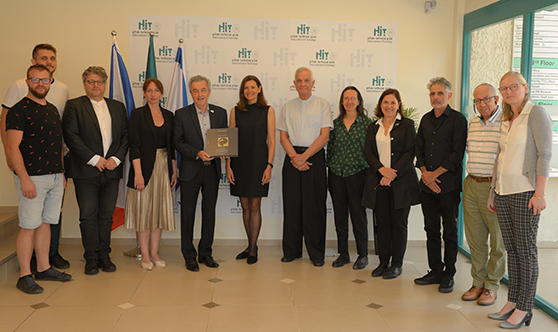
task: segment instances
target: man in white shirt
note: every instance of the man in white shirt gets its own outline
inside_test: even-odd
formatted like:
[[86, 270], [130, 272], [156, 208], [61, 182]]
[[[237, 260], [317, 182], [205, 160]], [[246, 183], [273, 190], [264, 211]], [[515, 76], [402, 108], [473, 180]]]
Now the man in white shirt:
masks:
[[84, 71], [82, 78], [86, 95], [68, 101], [65, 108], [63, 119], [64, 138], [70, 151], [66, 169], [69, 177], [73, 178], [77, 200], [80, 211], [80, 226], [86, 261], [85, 274], [92, 275], [97, 274], [100, 267], [105, 272], [112, 272], [116, 270], [116, 266], [110, 261], [110, 239], [112, 227], [112, 216], [114, 212], [117, 198], [119, 181], [123, 174], [122, 165], [128, 149], [128, 122], [125, 106], [121, 102], [103, 97], [108, 76], [102, 67], [91, 66]]
[[332, 126], [332, 117], [331, 110], [328, 100], [312, 95], [312, 88], [315, 82], [311, 70], [305, 67], [296, 69], [294, 84], [299, 96], [283, 105], [277, 129], [280, 130], [280, 142], [286, 153], [282, 173], [284, 222], [282, 247], [284, 255], [281, 262], [290, 262], [297, 258], [302, 257], [302, 242], [303, 236], [312, 265], [319, 267], [324, 265], [326, 225], [326, 211], [327, 179], [325, 163], [325, 152], [323, 148], [329, 139], [329, 133]]
[[480, 305], [492, 305], [496, 299], [500, 281], [505, 272], [506, 259], [505, 248], [496, 213], [489, 211], [487, 205], [493, 173], [494, 163], [498, 148], [502, 111], [498, 105], [499, 97], [495, 88], [491, 85], [486, 83], [478, 86], [474, 91], [474, 105], [479, 114], [471, 120], [468, 132], [467, 145], [468, 158], [466, 168], [468, 175], [464, 180], [463, 201], [464, 222], [466, 238], [471, 252], [471, 274], [473, 278], [472, 287], [461, 296], [463, 301], [476, 301]]
[[[38, 44], [33, 48], [31, 62], [33, 65], [38, 64], [44, 65], [48, 70], [53, 81], [50, 86], [46, 100], [55, 106], [61, 117], [66, 102], [69, 98], [69, 90], [65, 84], [53, 78], [54, 73], [57, 68], [57, 61], [56, 48], [49, 44]], [[6, 116], [9, 110], [17, 103], [28, 95], [28, 88], [25, 78], [21, 78], [12, 83], [8, 89], [2, 104], [2, 109], [0, 125], [0, 134], [4, 147], [4, 151], [6, 151]], [[70, 267], [70, 263], [59, 254], [59, 242], [62, 216], [60, 212], [59, 220], [57, 224], [51, 224], [50, 229], [51, 235], [49, 251], [49, 258], [50, 264], [56, 268], [62, 269], [66, 269]], [[6, 153], [6, 161], [10, 170], [14, 169]], [[36, 262], [33, 258], [32, 263], [32, 269], [35, 268]], [[67, 149], [65, 149], [65, 154], [67, 153]]]

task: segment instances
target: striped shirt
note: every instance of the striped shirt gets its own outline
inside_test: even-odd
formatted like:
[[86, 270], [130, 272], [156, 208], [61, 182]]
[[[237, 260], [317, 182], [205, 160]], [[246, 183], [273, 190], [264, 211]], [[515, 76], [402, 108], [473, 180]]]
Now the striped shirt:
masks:
[[492, 177], [493, 173], [494, 163], [497, 154], [502, 114], [502, 110], [498, 105], [496, 112], [484, 123], [483, 119], [479, 116], [474, 117], [471, 121], [469, 128], [467, 140], [467, 146], [468, 158], [466, 166], [467, 173], [479, 177]]

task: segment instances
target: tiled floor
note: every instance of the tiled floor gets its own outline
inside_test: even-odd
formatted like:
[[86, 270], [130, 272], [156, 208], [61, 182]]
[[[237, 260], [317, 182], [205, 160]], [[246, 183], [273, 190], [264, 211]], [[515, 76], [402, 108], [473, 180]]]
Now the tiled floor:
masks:
[[[70, 259], [72, 267], [67, 271], [73, 275], [73, 280], [67, 283], [41, 282], [46, 291], [39, 295], [26, 295], [15, 288], [16, 274], [0, 286], [0, 331], [220, 331], [259, 331], [301, 332], [320, 331], [429, 331], [499, 331], [498, 322], [485, 318], [488, 313], [498, 311], [506, 300], [506, 287], [501, 288], [496, 306], [482, 307], [473, 302], [462, 302], [459, 296], [470, 287], [470, 263], [463, 256], [459, 256], [455, 291], [450, 294], [440, 294], [435, 286], [416, 286], [412, 281], [427, 271], [425, 247], [408, 247], [402, 276], [394, 280], [386, 280], [370, 277], [371, 270], [378, 264], [376, 256], [370, 255], [371, 262], [367, 269], [360, 271], [352, 270], [351, 264], [335, 269], [331, 267], [332, 258], [326, 259], [326, 265], [321, 268], [313, 267], [307, 257], [288, 263], [280, 263], [281, 251], [279, 247], [260, 247], [259, 262], [249, 267], [245, 261], [236, 261], [234, 256], [244, 248], [227, 246], [214, 248], [214, 256], [221, 265], [218, 269], [210, 269], [202, 265], [197, 273], [187, 272], [178, 246], [162, 246], [161, 255], [167, 262], [167, 269], [141, 270], [136, 260], [122, 255], [123, 246], [114, 246], [112, 257], [119, 270], [114, 273], [100, 273], [95, 276], [83, 275], [82, 247], [75, 245], [64, 245], [61, 250], [64, 257]], [[536, 309], [530, 331], [558, 331], [558, 323]], [[554, 295], [558, 284], [549, 278], [549, 284], [554, 283]]]

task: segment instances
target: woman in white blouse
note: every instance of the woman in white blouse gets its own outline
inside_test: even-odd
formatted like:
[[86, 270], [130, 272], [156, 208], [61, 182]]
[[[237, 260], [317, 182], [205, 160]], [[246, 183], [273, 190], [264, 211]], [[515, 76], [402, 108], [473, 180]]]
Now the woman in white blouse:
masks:
[[501, 320], [500, 328], [515, 329], [524, 325], [529, 326], [531, 321], [539, 270], [536, 245], [538, 226], [541, 212], [546, 208], [545, 193], [549, 175], [552, 144], [552, 121], [543, 107], [536, 105], [529, 100], [529, 87], [521, 73], [510, 71], [501, 78], [499, 90], [503, 98], [503, 114], [499, 144], [499, 152], [496, 159], [492, 187], [495, 193], [493, 201], [489, 202], [489, 209], [497, 213], [508, 257], [508, 270], [509, 280], [508, 301], [499, 312], [487, 315], [492, 319]]

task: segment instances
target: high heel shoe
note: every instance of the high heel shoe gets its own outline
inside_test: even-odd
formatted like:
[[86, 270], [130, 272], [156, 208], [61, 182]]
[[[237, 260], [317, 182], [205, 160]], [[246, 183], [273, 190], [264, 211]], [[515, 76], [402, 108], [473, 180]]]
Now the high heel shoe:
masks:
[[508, 319], [513, 313], [515, 309], [515, 308], [504, 314], [493, 313], [487, 314], [488, 318], [495, 320], [500, 320], [504, 321]]
[[255, 264], [258, 260], [257, 253], [256, 256], [249, 255], [247, 259], [247, 264], [250, 265]]
[[166, 268], [166, 262], [163, 260], [158, 261], [153, 259], [152, 257], [151, 259], [152, 261], [156, 267], [161, 268]]
[[522, 320], [517, 324], [513, 324], [506, 320], [506, 321], [500, 323], [498, 327], [505, 329], [518, 329], [524, 324], [529, 327], [533, 316], [532, 312], [528, 312]]
[[245, 250], [240, 253], [236, 256], [236, 260], [238, 260], [247, 259], [249, 256], [249, 251], [248, 253], [249, 248], [246, 248]]
[[142, 268], [148, 271], [152, 271], [153, 267], [153, 263], [152, 262], [146, 263], [145, 263], [142, 261], [140, 261], [140, 264]]

